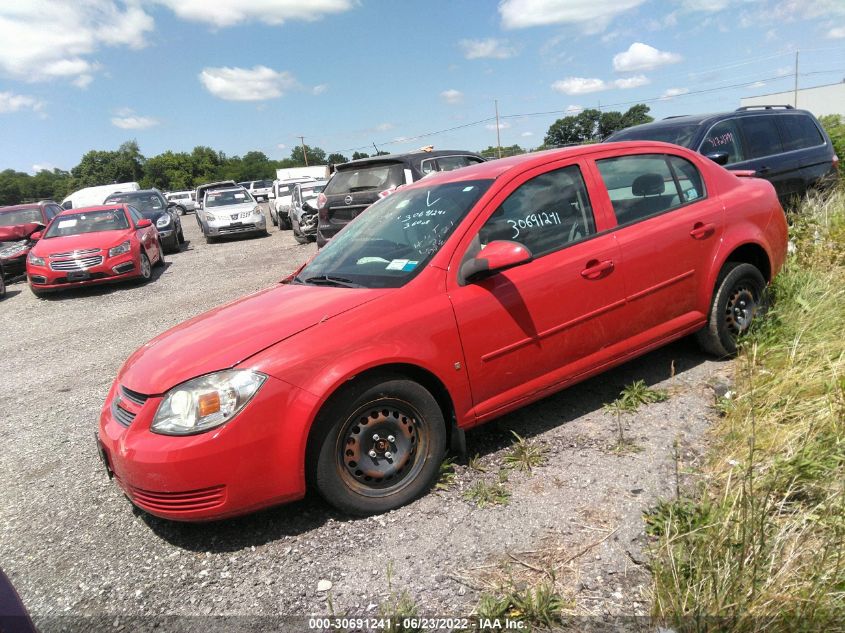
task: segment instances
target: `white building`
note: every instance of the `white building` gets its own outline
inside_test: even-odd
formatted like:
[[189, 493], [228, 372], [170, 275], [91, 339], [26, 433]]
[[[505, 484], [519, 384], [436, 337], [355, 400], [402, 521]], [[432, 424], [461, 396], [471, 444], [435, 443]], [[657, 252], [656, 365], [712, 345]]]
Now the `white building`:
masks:
[[797, 104], [795, 97], [795, 92], [792, 90], [749, 97], [741, 98], [739, 106], [784, 105], [789, 105], [812, 112], [817, 117], [833, 114], [845, 115], [845, 81], [840, 83], [800, 89], [797, 92]]

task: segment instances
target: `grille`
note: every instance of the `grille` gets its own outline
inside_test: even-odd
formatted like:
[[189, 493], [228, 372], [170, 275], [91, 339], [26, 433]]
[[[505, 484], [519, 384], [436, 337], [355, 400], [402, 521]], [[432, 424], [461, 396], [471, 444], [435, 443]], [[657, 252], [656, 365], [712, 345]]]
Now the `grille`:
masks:
[[101, 252], [101, 249], [96, 249], [92, 249], [80, 250], [62, 253], [57, 253], [50, 255], [50, 259], [54, 259], [68, 257], [76, 257], [84, 255], [96, 254]]
[[130, 426], [137, 415], [119, 406], [117, 398], [112, 402], [112, 406], [111, 408], [113, 417], [117, 422], [126, 427]]
[[250, 231], [255, 229], [255, 224], [251, 223], [247, 224], [243, 224], [236, 226], [229, 226], [219, 227], [218, 230], [219, 234]]
[[84, 270], [99, 265], [103, 262], [103, 257], [99, 255], [70, 260], [54, 261], [50, 261], [50, 269], [57, 271], [75, 271]]
[[148, 400], [149, 396], [129, 389], [123, 386], [121, 386], [122, 395], [128, 400], [139, 406], [143, 406], [146, 402]]
[[158, 492], [145, 490], [129, 486], [127, 488], [134, 503], [144, 509], [155, 511], [178, 512], [185, 512], [210, 509], [220, 505], [225, 501], [225, 485], [219, 485], [198, 490], [179, 492]]

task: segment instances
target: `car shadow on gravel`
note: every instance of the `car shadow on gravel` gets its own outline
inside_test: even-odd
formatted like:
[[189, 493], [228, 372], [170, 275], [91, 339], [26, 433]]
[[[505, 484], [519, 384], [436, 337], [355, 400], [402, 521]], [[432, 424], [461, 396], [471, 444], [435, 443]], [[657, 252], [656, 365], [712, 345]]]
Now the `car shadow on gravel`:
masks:
[[[506, 448], [514, 441], [512, 430], [524, 438], [531, 438], [583, 416], [601, 410], [603, 406], [618, 397], [621, 390], [633, 381], [642, 380], [650, 386], [671, 378], [673, 374], [678, 377], [709, 359], [690, 338], [686, 338], [513, 412], [467, 433], [467, 456], [485, 456]], [[189, 551], [218, 553], [238, 551], [253, 546], [259, 546], [288, 537], [304, 534], [322, 526], [330, 521], [347, 522], [367, 520], [344, 515], [331, 508], [316, 494], [311, 493], [303, 500], [241, 517], [209, 523], [180, 523], [160, 519], [135, 508], [135, 512], [155, 534], [172, 545]]]
[[22, 293], [24, 291], [20, 290], [12, 290], [7, 288], [6, 294], [3, 300], [7, 300], [12, 297]]

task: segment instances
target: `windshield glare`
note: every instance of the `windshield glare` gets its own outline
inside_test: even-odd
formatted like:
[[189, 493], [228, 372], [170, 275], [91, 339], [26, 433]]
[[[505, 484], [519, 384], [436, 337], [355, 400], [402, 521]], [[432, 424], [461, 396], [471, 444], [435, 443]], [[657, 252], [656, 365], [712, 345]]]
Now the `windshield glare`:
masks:
[[142, 213], [147, 213], [158, 212], [164, 210], [164, 206], [161, 199], [158, 195], [152, 194], [120, 194], [109, 196], [103, 204], [116, 203], [124, 203], [132, 205]]
[[205, 204], [208, 207], [214, 207], [250, 203], [252, 199], [248, 192], [241, 190], [232, 190], [228, 191], [217, 191], [207, 194]]
[[57, 217], [55, 221], [51, 223], [44, 236], [45, 238], [49, 238], [115, 230], [124, 230], [130, 228], [125, 212], [121, 209], [109, 209], [111, 210], [96, 211]]
[[478, 180], [455, 182], [404, 191], [400, 190], [376, 203], [337, 234], [298, 275], [297, 281], [307, 282], [309, 278], [325, 276], [339, 277], [365, 287], [400, 287], [416, 275], [442, 246], [455, 228], [489, 187], [493, 180]]
[[356, 168], [338, 169], [328, 184], [325, 193], [329, 195], [377, 190], [381, 191], [404, 184], [404, 176], [402, 164], [396, 163], [384, 163], [382, 164], [367, 165]]
[[37, 207], [19, 209], [12, 211], [4, 212], [0, 213], [0, 226], [5, 227], [13, 226], [32, 223], [43, 223], [41, 213]]

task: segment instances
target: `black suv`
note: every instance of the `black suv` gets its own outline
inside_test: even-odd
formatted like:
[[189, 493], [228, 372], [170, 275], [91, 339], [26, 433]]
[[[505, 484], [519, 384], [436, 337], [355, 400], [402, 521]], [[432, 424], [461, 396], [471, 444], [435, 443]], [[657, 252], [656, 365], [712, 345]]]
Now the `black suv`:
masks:
[[320, 248], [349, 222], [369, 206], [401, 185], [417, 181], [430, 173], [441, 171], [449, 171], [482, 162], [486, 159], [475, 153], [458, 150], [420, 150], [412, 153], [384, 155], [356, 160], [337, 165], [336, 170], [318, 199], [318, 216], [317, 243]]
[[175, 253], [181, 250], [180, 245], [185, 242], [177, 202], [167, 201], [158, 189], [142, 190], [109, 194], [103, 204], [122, 203], [133, 206], [145, 218], [153, 222], [157, 228], [164, 251], [170, 253]]
[[817, 120], [810, 112], [787, 106], [757, 106], [743, 107], [727, 113], [670, 117], [660, 121], [627, 128], [611, 135], [606, 141], [650, 140], [669, 142], [693, 149], [731, 170], [753, 170], [757, 176], [772, 182], [782, 203], [786, 206], [805, 194], [809, 189], [834, 179], [838, 171], [838, 160], [829, 137]]

